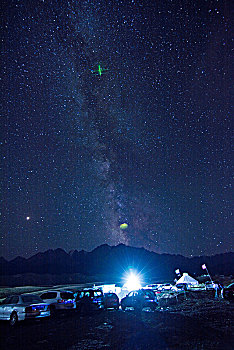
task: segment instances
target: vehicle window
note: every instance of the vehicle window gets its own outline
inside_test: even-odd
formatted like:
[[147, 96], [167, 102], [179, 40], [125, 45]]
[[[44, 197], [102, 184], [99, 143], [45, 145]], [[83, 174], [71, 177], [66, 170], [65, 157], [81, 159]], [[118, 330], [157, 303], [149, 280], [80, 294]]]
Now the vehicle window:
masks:
[[10, 304], [11, 297], [7, 297], [7, 298], [3, 300], [2, 304]]
[[42, 302], [42, 300], [39, 296], [35, 295], [22, 295], [21, 298], [24, 303], [31, 303], [38, 302]]
[[154, 298], [155, 296], [154, 292], [153, 291], [149, 291], [149, 297]]
[[114, 293], [110, 293], [106, 295], [108, 296], [107, 297], [111, 298], [115, 297], [115, 294]]
[[13, 301], [14, 296], [11, 296], [8, 301], [7, 304], [12, 304], [12, 299]]
[[19, 300], [19, 297], [17, 296], [13, 296], [11, 299], [11, 304], [17, 304]]
[[48, 292], [41, 295], [42, 300], [43, 299], [55, 299], [57, 296], [57, 292]]
[[86, 296], [86, 297], [90, 297], [90, 292], [88, 291], [82, 291], [77, 294], [77, 299], [80, 299]]
[[100, 291], [94, 291], [94, 296], [102, 296], [102, 292]]
[[74, 297], [73, 293], [67, 292], [61, 292], [61, 298], [65, 300], [74, 299]]
[[132, 292], [131, 292], [127, 295], [130, 297], [131, 297], [135, 294]]

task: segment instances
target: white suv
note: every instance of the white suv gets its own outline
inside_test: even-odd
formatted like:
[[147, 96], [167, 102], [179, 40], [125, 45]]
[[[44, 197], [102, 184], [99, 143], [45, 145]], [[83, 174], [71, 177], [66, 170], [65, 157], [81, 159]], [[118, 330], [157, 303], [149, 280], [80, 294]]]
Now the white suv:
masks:
[[161, 284], [158, 288], [159, 291], [171, 290], [173, 286], [171, 285], [173, 284], [167, 283], [163, 284]]
[[53, 290], [45, 292], [44, 293], [40, 295], [41, 299], [48, 304], [49, 304], [51, 313], [56, 310], [58, 310], [75, 309], [76, 307], [75, 298], [73, 292], [69, 291], [60, 291]]

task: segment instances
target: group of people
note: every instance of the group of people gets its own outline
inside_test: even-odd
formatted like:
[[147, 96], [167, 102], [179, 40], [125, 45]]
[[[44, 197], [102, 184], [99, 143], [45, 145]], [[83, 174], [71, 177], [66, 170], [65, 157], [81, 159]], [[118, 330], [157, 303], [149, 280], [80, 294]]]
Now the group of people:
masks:
[[215, 295], [216, 298], [220, 297], [223, 298], [223, 288], [224, 288], [222, 284], [218, 282], [214, 282], [213, 285], [214, 285]]

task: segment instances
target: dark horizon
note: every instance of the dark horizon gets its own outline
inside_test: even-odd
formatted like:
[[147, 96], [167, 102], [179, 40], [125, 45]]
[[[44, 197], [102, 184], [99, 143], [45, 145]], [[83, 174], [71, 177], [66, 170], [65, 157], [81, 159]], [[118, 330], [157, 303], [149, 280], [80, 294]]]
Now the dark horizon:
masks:
[[61, 249], [47, 251], [25, 259], [19, 257], [9, 262], [0, 258], [0, 285], [4, 286], [41, 285], [50, 284], [48, 285], [68, 284], [101, 281], [119, 281], [130, 272], [140, 275], [143, 281], [175, 280], [178, 268], [181, 275], [186, 272], [193, 276], [201, 276], [209, 278], [219, 275], [227, 276], [231, 277], [234, 273], [233, 264], [234, 253], [226, 253], [208, 257], [206, 256], [190, 258], [179, 255], [158, 254], [144, 249], [129, 247], [122, 244], [116, 246], [102, 245], [91, 252], [75, 251], [71, 254], [67, 253]]
[[30, 259], [38, 254], [43, 254], [49, 251], [53, 251], [60, 250], [64, 251], [65, 253], [69, 255], [76, 251], [79, 253], [83, 251], [86, 253], [90, 253], [99, 248], [103, 246], [107, 246], [111, 248], [114, 248], [122, 245], [129, 248], [142, 249], [146, 250], [146, 251], [161, 255], [180, 256], [190, 259], [197, 258], [208, 257], [213, 257], [217, 255], [229, 254], [234, 253], [233, 251], [226, 252], [222, 253], [218, 253], [210, 255], [190, 256], [192, 255], [186, 256], [179, 253], [172, 254], [170, 253], [158, 253], [150, 250], [143, 247], [138, 247], [128, 246], [121, 243], [112, 246], [104, 243], [105, 244], [100, 245], [90, 250], [79, 249], [81, 250], [76, 249], [72, 249], [68, 251], [60, 247], [54, 248], [49, 248], [43, 251], [39, 251], [34, 254], [30, 256], [26, 256], [18, 255], [10, 259], [8, 259], [2, 255], [1, 254], [0, 258], [4, 258], [7, 262], [9, 262], [18, 258]]

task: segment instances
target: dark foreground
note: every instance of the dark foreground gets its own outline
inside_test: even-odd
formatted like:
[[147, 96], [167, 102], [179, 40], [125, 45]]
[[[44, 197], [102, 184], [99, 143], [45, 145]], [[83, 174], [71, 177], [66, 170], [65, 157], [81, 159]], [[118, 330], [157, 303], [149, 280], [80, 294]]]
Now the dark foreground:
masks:
[[71, 350], [100, 349], [122, 350], [159, 349], [194, 349], [199, 350], [220, 349], [224, 350], [233, 349], [233, 304], [221, 299], [203, 300], [187, 300], [182, 303], [172, 306], [159, 307], [157, 311], [151, 312], [144, 310], [140, 313], [130, 310], [124, 312], [111, 310], [81, 316], [77, 313], [69, 314], [59, 314], [54, 318], [37, 322], [26, 323], [22, 322], [12, 329], [4, 323], [0, 323], [1, 339], [0, 349], [23, 349], [67, 349]]

